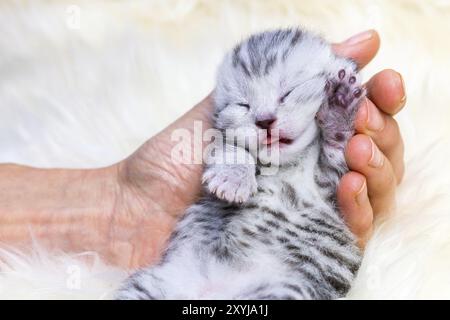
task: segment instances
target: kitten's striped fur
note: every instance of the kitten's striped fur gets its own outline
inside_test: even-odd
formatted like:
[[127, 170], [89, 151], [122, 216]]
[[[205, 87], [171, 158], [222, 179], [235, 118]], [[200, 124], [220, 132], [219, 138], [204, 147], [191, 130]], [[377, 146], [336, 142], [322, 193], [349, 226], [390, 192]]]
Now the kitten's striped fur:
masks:
[[[223, 132], [224, 147], [216, 146], [215, 156], [241, 154], [253, 159], [253, 163], [237, 164], [221, 164], [213, 159], [204, 172], [205, 192], [201, 200], [189, 208], [179, 223], [160, 262], [131, 276], [119, 291], [117, 297], [121, 299], [331, 299], [341, 297], [348, 291], [359, 266], [361, 258], [353, 236], [343, 221], [335, 203], [337, 182], [347, 169], [344, 158], [344, 146], [353, 133], [353, 119], [357, 104], [363, 94], [354, 63], [334, 55], [326, 41], [301, 29], [288, 29], [257, 34], [235, 47], [226, 57], [220, 69], [215, 94], [215, 127]], [[268, 148], [257, 133], [251, 134], [247, 141], [229, 140], [225, 133], [230, 128], [255, 128], [259, 126], [280, 129], [280, 153], [277, 159], [248, 147], [248, 140], [255, 141], [262, 148]], [[260, 174], [266, 168], [261, 162], [278, 171], [273, 175]]]

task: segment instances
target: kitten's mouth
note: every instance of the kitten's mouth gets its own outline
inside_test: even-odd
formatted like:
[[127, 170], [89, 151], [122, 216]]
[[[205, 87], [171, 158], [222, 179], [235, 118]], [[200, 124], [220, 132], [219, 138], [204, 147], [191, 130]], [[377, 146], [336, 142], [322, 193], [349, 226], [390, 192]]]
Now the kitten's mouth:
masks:
[[286, 137], [279, 137], [271, 136], [269, 132], [266, 138], [263, 143], [269, 147], [274, 144], [283, 145], [288, 145], [292, 144], [294, 140]]

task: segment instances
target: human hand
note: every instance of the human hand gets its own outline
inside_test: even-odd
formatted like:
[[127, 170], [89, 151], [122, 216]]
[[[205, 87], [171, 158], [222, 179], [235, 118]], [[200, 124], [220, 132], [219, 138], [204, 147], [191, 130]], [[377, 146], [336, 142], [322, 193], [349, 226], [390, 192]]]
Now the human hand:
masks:
[[[373, 76], [366, 84], [368, 94], [360, 106], [355, 119], [355, 126], [356, 134], [348, 143], [346, 150], [346, 160], [350, 170], [341, 180], [337, 191], [339, 207], [353, 233], [357, 236], [360, 247], [364, 247], [372, 232], [374, 218], [393, 209], [397, 184], [401, 182], [404, 172], [404, 146], [399, 127], [393, 116], [403, 108], [406, 102], [406, 93], [402, 77], [397, 71], [387, 69], [380, 72]], [[348, 46], [348, 41], [334, 46], [335, 52], [340, 55], [353, 57], [361, 68], [373, 58], [379, 46], [379, 40], [378, 35], [372, 33], [372, 38], [365, 41], [366, 46], [352, 45]], [[360, 37], [371, 36], [363, 33]]]
[[[195, 201], [201, 189], [202, 164], [178, 164], [173, 162], [171, 156], [172, 149], [178, 142], [171, 141], [171, 135], [174, 129], [186, 129], [193, 133], [195, 121], [202, 121], [204, 131], [211, 126], [212, 98], [208, 97], [174, 123], [152, 138], [128, 158], [116, 165], [118, 185], [114, 208], [110, 214], [104, 217], [109, 220], [110, 237], [109, 260], [114, 263], [132, 268], [145, 265], [157, 259], [179, 215], [191, 204]], [[399, 74], [391, 70], [384, 70], [371, 78], [367, 84], [368, 98], [362, 104], [357, 114], [355, 124], [357, 134], [350, 140], [346, 150], [346, 159], [351, 171], [343, 177], [338, 189], [338, 201], [347, 222], [363, 247], [372, 230], [374, 216], [385, 211], [393, 205], [396, 184], [401, 180], [403, 173], [403, 144], [398, 127], [392, 116], [400, 110], [405, 101], [403, 83]], [[361, 68], [373, 58], [379, 47], [379, 37], [375, 31], [370, 31], [333, 46], [335, 53], [354, 59]], [[375, 144], [373, 150], [380, 150], [379, 156], [372, 156], [372, 140]]]

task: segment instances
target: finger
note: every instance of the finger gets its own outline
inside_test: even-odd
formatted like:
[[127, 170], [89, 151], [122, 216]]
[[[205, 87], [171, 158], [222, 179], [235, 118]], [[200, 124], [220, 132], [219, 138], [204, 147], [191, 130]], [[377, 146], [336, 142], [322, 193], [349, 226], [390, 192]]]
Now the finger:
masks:
[[337, 197], [338, 203], [344, 218], [350, 229], [357, 237], [359, 246], [362, 248], [364, 247], [371, 234], [373, 226], [373, 211], [368, 197], [366, 180], [364, 176], [359, 173], [350, 171], [342, 177], [337, 192]]
[[348, 142], [345, 153], [347, 163], [350, 169], [360, 173], [366, 177], [368, 193], [374, 214], [375, 215], [390, 211], [394, 204], [396, 184], [396, 178], [391, 164], [382, 152], [378, 148], [371, 138], [365, 135], [357, 134]]
[[391, 164], [395, 175], [397, 183], [400, 183], [404, 173], [404, 145], [397, 122], [390, 116], [380, 111], [373, 102], [366, 98], [362, 102], [355, 118], [355, 129], [357, 133], [369, 135], [381, 151], [387, 158]]
[[366, 85], [368, 96], [379, 109], [388, 114], [393, 115], [399, 112], [403, 108], [406, 103], [406, 90], [402, 76], [394, 70], [386, 69], [376, 74], [368, 81]]
[[363, 68], [366, 64], [370, 62], [376, 54], [379, 48], [380, 44], [380, 39], [378, 33], [374, 30], [369, 30], [358, 34], [348, 39], [341, 43], [335, 44], [332, 45], [333, 50], [337, 55], [349, 58], [353, 60], [357, 63], [359, 69]]

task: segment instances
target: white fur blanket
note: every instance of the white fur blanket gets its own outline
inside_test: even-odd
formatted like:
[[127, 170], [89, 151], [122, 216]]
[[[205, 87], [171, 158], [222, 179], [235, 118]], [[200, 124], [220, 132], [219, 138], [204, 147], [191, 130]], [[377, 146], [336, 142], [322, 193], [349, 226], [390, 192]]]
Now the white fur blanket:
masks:
[[[450, 1], [390, 0], [369, 1], [245, 0], [224, 1], [216, 0], [94, 1], [34, 1], [1, 1], [0, 13], [0, 162], [17, 162], [37, 166], [92, 167], [110, 164], [126, 156], [152, 135], [190, 108], [213, 88], [215, 70], [224, 52], [245, 35], [262, 29], [299, 24], [322, 33], [330, 40], [336, 41], [368, 28], [376, 28], [382, 36], [382, 46], [378, 56], [364, 72], [365, 79], [382, 68], [393, 68], [403, 73], [408, 91], [408, 104], [398, 118], [406, 143], [406, 176], [399, 189], [397, 211], [385, 221], [378, 221], [376, 231], [366, 250], [364, 262], [349, 298], [450, 298], [450, 126], [450, 91], [447, 83], [450, 72]], [[7, 262], [0, 266], [0, 298], [109, 298], [112, 291], [125, 276], [125, 272], [105, 265], [99, 260], [83, 265], [75, 257], [64, 255], [53, 257], [37, 247], [32, 257], [8, 250], [0, 252], [0, 260]]]

